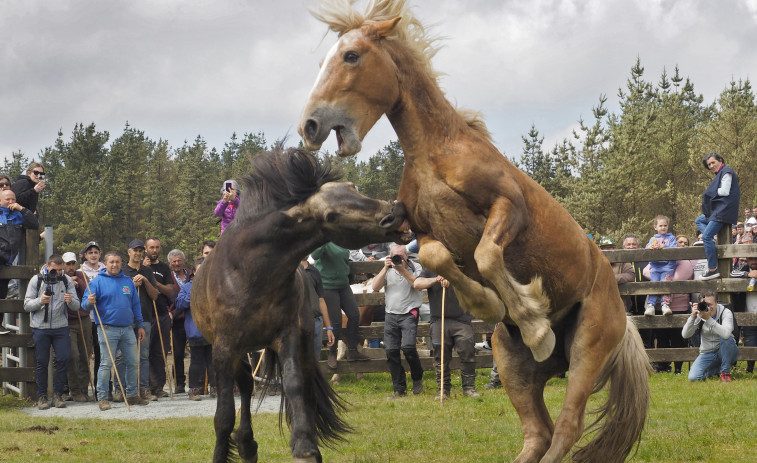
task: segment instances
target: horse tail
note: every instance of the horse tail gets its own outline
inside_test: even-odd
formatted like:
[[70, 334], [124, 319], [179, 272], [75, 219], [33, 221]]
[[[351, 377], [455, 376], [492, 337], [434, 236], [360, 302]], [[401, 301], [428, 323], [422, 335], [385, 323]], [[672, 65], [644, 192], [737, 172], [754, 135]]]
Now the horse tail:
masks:
[[[337, 443], [347, 441], [343, 435], [355, 431], [340, 415], [346, 411], [346, 403], [332, 388], [320, 368], [313, 354], [311, 352], [305, 359], [303, 382], [305, 405], [314, 408], [316, 433], [320, 442], [331, 448]], [[272, 349], [266, 349], [265, 368], [265, 377], [270, 378], [275, 377], [280, 385], [283, 378], [278, 354]], [[282, 386], [280, 413], [280, 427], [282, 415], [286, 417], [287, 426], [291, 427], [292, 408], [286, 397]], [[271, 382], [266, 382], [261, 395], [261, 403]]]
[[639, 334], [634, 324], [627, 318], [626, 331], [623, 339], [603, 369], [595, 384], [593, 394], [604, 388], [609, 379], [609, 391], [606, 403], [594, 412], [598, 418], [585, 430], [589, 432], [597, 431], [592, 440], [573, 454], [573, 462], [622, 462], [639, 442], [646, 418], [650, 401], [650, 394], [648, 380], [652, 372], [651, 366]]

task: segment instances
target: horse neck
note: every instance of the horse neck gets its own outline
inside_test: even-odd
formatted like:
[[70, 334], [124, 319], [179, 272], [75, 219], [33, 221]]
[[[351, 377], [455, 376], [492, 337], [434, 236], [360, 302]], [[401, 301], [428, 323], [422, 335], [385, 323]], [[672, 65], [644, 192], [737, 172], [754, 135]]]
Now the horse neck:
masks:
[[467, 125], [447, 99], [428, 70], [407, 54], [395, 54], [395, 62], [398, 68], [401, 85], [399, 101], [387, 116], [395, 131], [405, 154], [406, 163], [422, 163], [427, 158], [435, 153], [435, 147], [440, 147], [438, 140], [445, 140], [461, 132]]

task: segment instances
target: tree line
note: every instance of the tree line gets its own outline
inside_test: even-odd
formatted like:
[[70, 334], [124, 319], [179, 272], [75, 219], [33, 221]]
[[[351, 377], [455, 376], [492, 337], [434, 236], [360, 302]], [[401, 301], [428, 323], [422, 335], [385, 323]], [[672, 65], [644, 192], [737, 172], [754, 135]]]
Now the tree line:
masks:
[[[661, 213], [671, 218], [672, 232], [693, 235], [703, 191], [713, 176], [700, 164], [703, 154], [713, 151], [720, 153], [739, 176], [742, 193], [742, 209], [757, 204], [757, 110], [750, 80], [730, 81], [715, 101], [707, 105], [690, 80], [681, 76], [677, 66], [671, 77], [664, 71], [656, 82], [646, 80], [638, 58], [625, 84], [618, 92], [620, 112], [612, 113], [606, 109], [607, 96], [600, 95], [591, 121], [579, 120], [579, 129], [547, 151], [536, 125], [523, 138], [523, 151], [513, 162], [550, 192], [589, 233], [617, 238], [629, 232], [650, 236], [653, 216]], [[55, 252], [76, 251], [93, 239], [105, 249], [124, 249], [131, 239], [158, 236], [167, 248], [181, 248], [191, 260], [203, 240], [219, 238], [220, 226], [212, 212], [225, 179], [241, 177], [249, 168], [251, 158], [280, 141], [269, 142], [263, 132], [233, 135], [220, 151], [207, 145], [202, 136], [175, 149], [162, 140], [153, 140], [127, 122], [122, 133], [111, 141], [108, 131], [98, 131], [95, 124], [77, 124], [66, 140], [60, 131], [53, 145], [43, 149], [36, 160], [16, 151], [6, 160], [2, 170], [14, 180], [33, 159], [45, 165], [49, 186], [40, 194], [39, 211], [42, 224], [53, 226]], [[364, 161], [321, 153], [366, 195], [379, 199], [395, 199], [405, 161], [398, 141], [393, 141]]]

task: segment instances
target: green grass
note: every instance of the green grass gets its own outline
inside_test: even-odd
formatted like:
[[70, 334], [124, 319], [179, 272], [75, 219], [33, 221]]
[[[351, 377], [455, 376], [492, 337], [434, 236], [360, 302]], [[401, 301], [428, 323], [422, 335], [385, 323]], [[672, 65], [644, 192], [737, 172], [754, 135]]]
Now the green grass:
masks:
[[[386, 400], [391, 393], [391, 382], [387, 374], [366, 374], [364, 380], [356, 381], [353, 375], [342, 375], [342, 383], [335, 388], [350, 404], [346, 419], [355, 429], [348, 442], [331, 449], [322, 449], [324, 461], [357, 463], [418, 462], [511, 462], [521, 449], [522, 441], [519, 421], [503, 389], [484, 391], [483, 386], [488, 380], [488, 371], [480, 369], [477, 383], [483, 395], [479, 400], [461, 396], [459, 376], [453, 375], [452, 398], [445, 401], [443, 409], [434, 398], [436, 388], [431, 373], [427, 372], [424, 381], [426, 392], [395, 401]], [[152, 462], [190, 462], [210, 460], [214, 444], [213, 418], [189, 418], [146, 421], [130, 421], [52, 418], [32, 418], [18, 409], [26, 404], [11, 396], [0, 397], [0, 461], [113, 462], [129, 461]], [[725, 384], [712, 380], [702, 383], [689, 383], [684, 375], [656, 374], [650, 380], [653, 400], [645, 431], [635, 461], [662, 462], [753, 462], [757, 445], [757, 378], [736, 368], [733, 383]], [[262, 462], [289, 462], [288, 431], [279, 432], [277, 414], [253, 416], [253, 424]], [[566, 383], [564, 379], [550, 380], [545, 392], [547, 404], [554, 417], [559, 413]], [[600, 395], [590, 401], [590, 407], [599, 404]]]

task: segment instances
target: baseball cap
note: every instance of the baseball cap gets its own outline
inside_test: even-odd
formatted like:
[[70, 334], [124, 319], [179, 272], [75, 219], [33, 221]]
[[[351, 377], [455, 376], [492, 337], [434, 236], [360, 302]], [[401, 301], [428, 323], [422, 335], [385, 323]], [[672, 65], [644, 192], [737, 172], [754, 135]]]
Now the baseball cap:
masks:
[[132, 240], [129, 244], [128, 249], [133, 249], [138, 248], [140, 247], [144, 249], [145, 247], [144, 242], [140, 240], [136, 239], [134, 240]]
[[74, 262], [78, 261], [76, 254], [72, 252], [67, 252], [62, 255], [63, 262], [68, 263], [74, 261]]
[[97, 242], [93, 241], [91, 241], [85, 246], [84, 250], [85, 252], [89, 250], [91, 247], [95, 247], [99, 250], [101, 250], [101, 249]]

